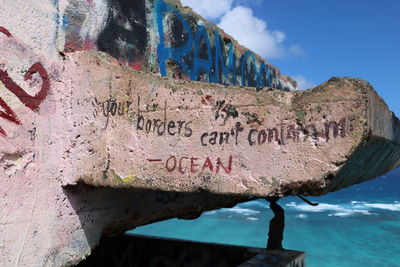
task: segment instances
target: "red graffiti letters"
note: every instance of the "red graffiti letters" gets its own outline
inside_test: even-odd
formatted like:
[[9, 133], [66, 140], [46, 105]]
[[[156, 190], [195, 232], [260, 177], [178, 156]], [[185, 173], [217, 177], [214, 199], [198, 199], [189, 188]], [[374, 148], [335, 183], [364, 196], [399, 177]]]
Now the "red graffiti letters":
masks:
[[[36, 62], [30, 67], [24, 76], [24, 81], [33, 80], [33, 75], [37, 73], [40, 77], [42, 81], [41, 88], [38, 93], [33, 96], [29, 94], [18, 85], [9, 75], [7, 71], [0, 69], [0, 82], [11, 92], [27, 107], [33, 111], [37, 111], [40, 105], [47, 96], [50, 89], [50, 82], [48, 74], [46, 70], [40, 62]], [[3, 109], [3, 111], [0, 111], [0, 117], [18, 125], [22, 124], [21, 123], [14, 111], [7, 104], [0, 96], [0, 105]], [[8, 30], [3, 27], [0, 27], [0, 32], [6, 35], [7, 37], [12, 38], [11, 34]], [[7, 136], [6, 132], [0, 126], [0, 135]]]
[[[177, 171], [182, 174], [191, 173], [195, 174], [196, 173], [207, 171], [208, 172], [212, 172], [215, 170], [216, 174], [222, 173], [231, 174], [232, 170], [232, 165], [233, 157], [230, 155], [227, 163], [223, 163], [219, 156], [214, 164], [208, 156], [205, 160], [194, 157], [182, 157], [178, 158], [173, 155], [166, 160], [165, 167], [167, 171], [171, 173]], [[223, 172], [220, 171], [223, 170]]]
[[[18, 125], [22, 124], [21, 123], [18, 118], [14, 112], [4, 101], [0, 96], [0, 105], [4, 110], [5, 111], [0, 111], [0, 117], [4, 118], [5, 119]], [[6, 134], [4, 130], [0, 127], [0, 134], [6, 136]]]
[[12, 36], [12, 34], [5, 28], [1, 26], [0, 27], [0, 33], [2, 33], [6, 35], [7, 37], [11, 38]]
[[34, 96], [32, 96], [27, 93], [10, 78], [7, 72], [0, 69], [0, 81], [4, 84], [6, 88], [19, 98], [24, 104], [26, 106], [32, 110], [37, 111], [40, 104], [46, 97], [50, 88], [50, 84], [47, 72], [43, 66], [40, 62], [36, 62], [30, 67], [24, 77], [24, 81], [31, 80], [34, 73], [38, 73], [42, 80], [42, 86], [40, 91]]

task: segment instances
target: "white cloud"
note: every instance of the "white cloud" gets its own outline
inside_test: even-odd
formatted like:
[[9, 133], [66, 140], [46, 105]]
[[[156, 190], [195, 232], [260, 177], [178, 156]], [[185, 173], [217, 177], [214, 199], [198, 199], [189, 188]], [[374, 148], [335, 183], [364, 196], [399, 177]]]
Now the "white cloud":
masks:
[[315, 87], [316, 85], [315, 83], [311, 81], [306, 79], [303, 75], [296, 75], [292, 76], [289, 76], [296, 80], [297, 84], [297, 88], [301, 90], [309, 89]]
[[289, 50], [293, 55], [303, 57], [303, 59], [306, 55], [306, 53], [302, 47], [298, 45], [291, 45], [289, 48]]
[[224, 14], [231, 10], [233, 0], [181, 0], [183, 6], [189, 6], [196, 12], [208, 19], [215, 19], [220, 17]]
[[242, 45], [248, 48], [261, 56], [268, 58], [277, 58], [285, 56], [285, 49], [281, 43], [286, 39], [286, 35], [280, 31], [272, 31], [267, 28], [267, 23], [264, 21], [254, 16], [252, 9], [241, 6], [237, 6], [225, 14], [221, 19], [221, 22], [217, 25], [220, 27], [227, 33], [233, 37]]
[[263, 0], [235, 0], [236, 7], [232, 8], [234, 0], [180, 0], [184, 6], [189, 6], [195, 11], [207, 19], [221, 20], [218, 26], [238, 41], [242, 45], [265, 58], [281, 58], [289, 55], [296, 56], [305, 57], [305, 53], [302, 47], [298, 45], [292, 45], [287, 48], [282, 44], [286, 39], [285, 33], [281, 31], [268, 29], [267, 22], [254, 16], [251, 8], [242, 5], [253, 6], [262, 5]]

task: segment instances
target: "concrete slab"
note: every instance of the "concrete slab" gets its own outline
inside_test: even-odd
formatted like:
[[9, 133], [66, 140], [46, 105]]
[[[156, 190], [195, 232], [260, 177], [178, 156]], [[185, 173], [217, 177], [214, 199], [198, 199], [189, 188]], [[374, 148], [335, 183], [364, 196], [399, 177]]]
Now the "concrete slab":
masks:
[[71, 136], [68, 156], [65, 160], [68, 167], [60, 166], [63, 174], [69, 173], [69, 177], [61, 178], [66, 185], [81, 182], [95, 186], [106, 186], [116, 188], [138, 188], [185, 192], [207, 191], [218, 194], [230, 194], [265, 197], [301, 194], [320, 195], [376, 177], [400, 165], [400, 138], [398, 121], [367, 82], [350, 78], [334, 78], [314, 89], [306, 91], [286, 92], [275, 90], [262, 90], [258, 92], [254, 89], [173, 80], [136, 72], [112, 64], [113, 59], [96, 52], [68, 54], [66, 65], [73, 75], [64, 79], [71, 82], [68, 96], [63, 97], [63, 102], [69, 99], [70, 110], [61, 112], [69, 114], [69, 125], [63, 124], [63, 130]]
[[[0, 208], [1, 265], [34, 265], [47, 266], [73, 264], [83, 259], [98, 242], [102, 233], [116, 233], [144, 224], [173, 217], [196, 218], [202, 211], [232, 205], [253, 196], [289, 195], [298, 193], [319, 195], [375, 177], [399, 165], [399, 122], [365, 81], [349, 78], [335, 78], [312, 90], [299, 92], [286, 92], [269, 89], [260, 90], [178, 80], [137, 72], [127, 67], [122, 67], [106, 54], [95, 51], [69, 53], [60, 61], [41, 58], [27, 48], [22, 48], [13, 38], [2, 38], [2, 48], [13, 49], [11, 53], [2, 53], [1, 58], [5, 63], [0, 76], [2, 83], [2, 130], [0, 158], [1, 198]], [[164, 190], [161, 194], [151, 190]]]

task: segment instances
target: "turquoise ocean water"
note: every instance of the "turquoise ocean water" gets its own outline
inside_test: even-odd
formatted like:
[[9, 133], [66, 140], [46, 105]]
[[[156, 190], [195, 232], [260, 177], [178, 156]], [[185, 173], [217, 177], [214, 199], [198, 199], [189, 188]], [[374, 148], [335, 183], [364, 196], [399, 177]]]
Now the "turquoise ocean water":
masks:
[[[400, 169], [397, 169], [380, 178], [345, 189], [318, 198], [308, 197], [309, 200], [320, 203], [317, 207], [310, 206], [297, 197], [289, 197], [281, 199], [278, 203], [285, 209], [286, 223], [284, 235], [284, 248], [305, 251], [307, 266], [337, 267], [358, 266], [400, 266]], [[132, 233], [229, 244], [258, 247], [266, 247], [269, 220], [273, 217], [266, 201], [262, 199], [237, 205], [233, 208], [206, 212], [197, 220], [187, 221], [174, 219], [137, 228]]]

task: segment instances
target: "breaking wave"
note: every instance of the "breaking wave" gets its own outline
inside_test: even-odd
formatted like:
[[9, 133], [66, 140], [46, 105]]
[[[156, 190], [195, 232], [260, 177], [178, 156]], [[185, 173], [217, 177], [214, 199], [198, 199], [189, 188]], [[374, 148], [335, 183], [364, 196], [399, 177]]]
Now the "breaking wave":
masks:
[[252, 215], [260, 213], [260, 211], [255, 210], [246, 208], [234, 207], [235, 208], [222, 209], [223, 211], [232, 212], [247, 216], [250, 215]]
[[[304, 213], [320, 213], [325, 212], [329, 216], [336, 216], [341, 217], [355, 215], [375, 215], [379, 210], [394, 211], [400, 211], [400, 204], [397, 200], [393, 203], [372, 203], [360, 201], [351, 201], [350, 203], [342, 204], [337, 204], [321, 203], [317, 206], [311, 206], [303, 203], [299, 204], [292, 202], [285, 204], [287, 210], [301, 211], [304, 216]], [[296, 217], [301, 218], [300, 215], [296, 215]]]

